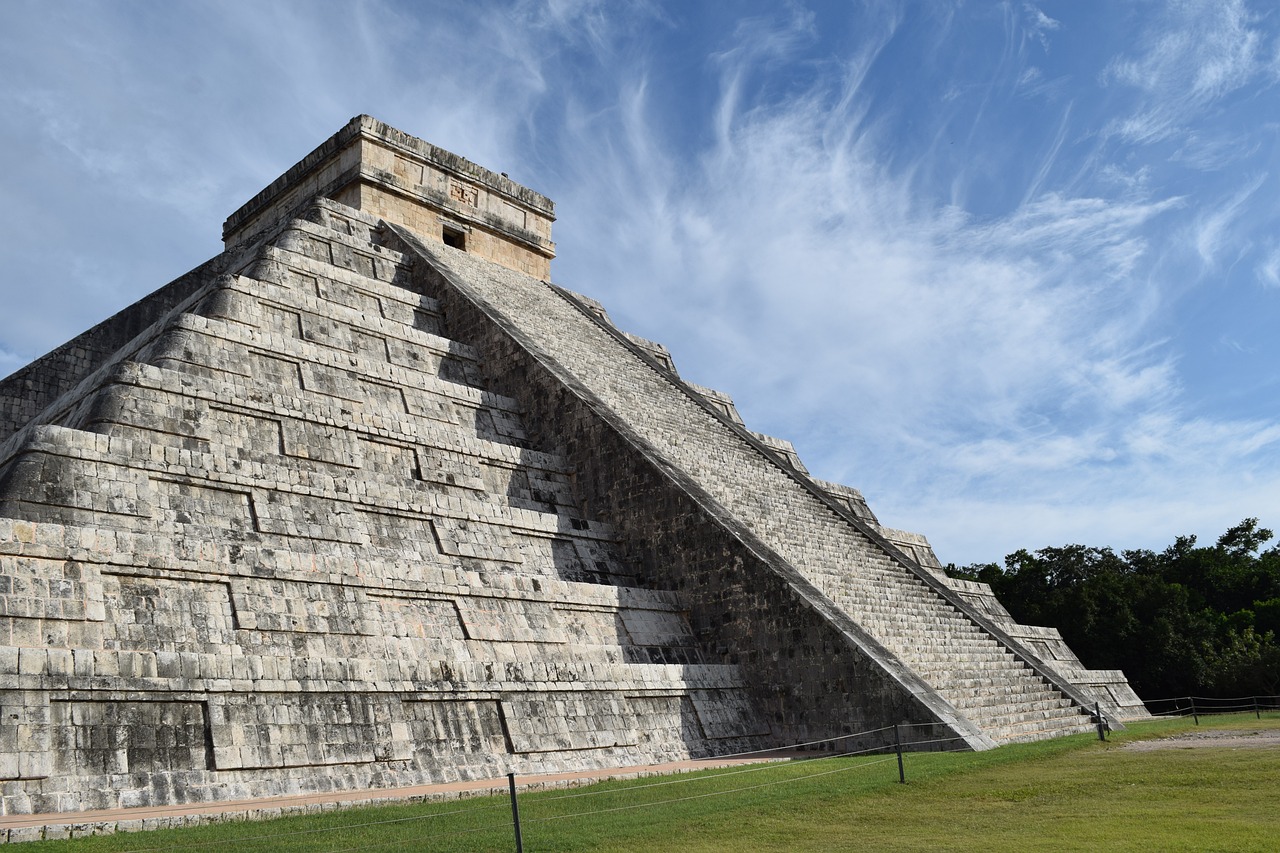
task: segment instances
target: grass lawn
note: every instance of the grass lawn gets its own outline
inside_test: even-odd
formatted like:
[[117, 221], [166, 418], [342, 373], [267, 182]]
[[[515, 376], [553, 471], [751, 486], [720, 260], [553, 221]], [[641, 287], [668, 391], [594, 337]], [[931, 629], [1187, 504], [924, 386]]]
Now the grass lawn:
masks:
[[[839, 757], [598, 784], [585, 788], [522, 794], [520, 802], [525, 851], [772, 851], [886, 850], [905, 851], [1274, 851], [1280, 849], [1280, 748], [1242, 749], [1207, 747], [1139, 752], [1121, 748], [1134, 740], [1215, 729], [1280, 729], [1280, 713], [1256, 720], [1252, 714], [1202, 718], [1198, 730], [1190, 720], [1162, 720], [1135, 724], [1103, 745], [1089, 734], [983, 752], [906, 755], [907, 785], [899, 785], [893, 756]], [[415, 851], [514, 851], [508, 802], [503, 798], [481, 798], [435, 804], [370, 808], [256, 823], [239, 823], [18, 846], [13, 850], [94, 851], [176, 850], [253, 852], [266, 851], [410, 850]]]

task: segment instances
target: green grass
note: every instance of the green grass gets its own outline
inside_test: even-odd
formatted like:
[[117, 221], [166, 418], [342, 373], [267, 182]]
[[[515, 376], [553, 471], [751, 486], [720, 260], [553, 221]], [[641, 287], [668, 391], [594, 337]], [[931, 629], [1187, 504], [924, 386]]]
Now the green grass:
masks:
[[[1089, 734], [983, 752], [906, 755], [907, 785], [899, 785], [893, 757], [830, 758], [599, 784], [584, 788], [522, 794], [520, 804], [526, 851], [777, 851], [882, 850], [909, 851], [1274, 851], [1280, 844], [1280, 749], [1197, 748], [1138, 752], [1120, 748], [1127, 742], [1197, 730], [1189, 719], [1137, 723], [1104, 744]], [[362, 809], [252, 823], [236, 823], [17, 846], [13, 850], [93, 851], [179, 850], [257, 853], [264, 851], [408, 850], [419, 851], [514, 851], [508, 801], [502, 797]], [[1257, 720], [1250, 714], [1201, 719], [1201, 729], [1280, 728], [1280, 713]]]

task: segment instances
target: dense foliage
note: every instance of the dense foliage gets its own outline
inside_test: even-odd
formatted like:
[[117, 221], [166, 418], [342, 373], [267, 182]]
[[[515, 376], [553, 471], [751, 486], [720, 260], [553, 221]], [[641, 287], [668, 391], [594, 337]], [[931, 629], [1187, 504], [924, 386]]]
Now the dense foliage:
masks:
[[1259, 551], [1274, 534], [1251, 517], [1225, 532], [1212, 547], [1197, 547], [1195, 536], [1182, 536], [1162, 552], [1135, 550], [1116, 554], [1112, 549], [1074, 545], [1008, 554], [1002, 567], [994, 563], [946, 568], [951, 576], [988, 583], [1012, 615], [1021, 623], [1056, 627], [1086, 666], [1097, 669], [1122, 669], [1144, 700], [1190, 695], [1224, 697], [1280, 694], [1280, 545]]

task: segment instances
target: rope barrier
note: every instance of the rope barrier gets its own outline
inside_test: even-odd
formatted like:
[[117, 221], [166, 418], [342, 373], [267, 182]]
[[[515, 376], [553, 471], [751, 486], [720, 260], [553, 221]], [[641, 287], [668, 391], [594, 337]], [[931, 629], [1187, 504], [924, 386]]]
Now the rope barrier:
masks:
[[[724, 771], [655, 782], [597, 791], [585, 791], [553, 795], [541, 794], [538, 802], [606, 795], [614, 795], [642, 789], [682, 784], [688, 784], [773, 769], [784, 766], [782, 762], [758, 764], [741, 768], [712, 768]], [[882, 746], [846, 753], [790, 759], [785, 762], [785, 766], [821, 761], [830, 761], [885, 751], [886, 747]]]
[[[484, 811], [504, 810], [509, 806], [502, 804], [456, 809], [406, 817], [316, 828], [287, 833], [271, 833], [227, 839], [156, 847], [132, 848], [121, 853], [159, 853], [172, 850], [193, 850], [251, 841], [264, 841], [371, 827], [427, 821], [435, 818]], [[881, 752], [891, 748], [890, 744], [831, 754], [801, 757], [790, 757], [781, 754], [821, 744], [833, 743], [890, 731], [894, 726], [881, 727], [780, 746], [714, 756], [714, 760], [776, 756], [790, 764], [855, 757]], [[756, 766], [728, 769], [714, 773], [689, 776], [611, 790], [587, 791], [540, 797], [541, 802], [553, 800], [616, 794], [637, 790], [698, 782], [772, 769], [777, 763], [764, 763]], [[942, 739], [903, 742], [902, 748], [964, 739], [957, 737]], [[771, 785], [825, 775], [830, 772], [842, 772], [851, 768], [839, 768], [833, 771], [765, 783]], [[902, 723], [902, 727], [933, 727], [935, 723]], [[465, 833], [487, 831], [491, 828], [461, 831]], [[757, 786], [748, 786], [737, 790], [749, 790]], [[693, 795], [695, 799], [706, 795]], [[880, 762], [868, 762], [865, 766]]]
[[941, 724], [934, 722], [905, 722], [898, 724], [898, 727], [903, 729], [908, 728], [917, 728], [936, 727]]
[[529, 819], [526, 823], [544, 822], [622, 811], [719, 796], [815, 778], [867, 767], [877, 764], [896, 760], [896, 756], [891, 755], [877, 760], [793, 778], [762, 783], [719, 791], [645, 803], [634, 804], [584, 812]]
[[943, 743], [959, 741], [963, 741], [963, 737], [951, 737], [947, 738], [939, 738], [913, 741], [909, 742], [905, 742], [901, 745], [904, 747], [911, 746], [926, 745], [936, 743]]
[[[156, 847], [132, 848], [122, 853], [158, 853], [174, 850], [194, 850], [244, 842], [265, 841], [380, 826], [427, 821], [436, 818], [483, 811], [506, 810], [507, 804], [456, 809], [406, 817], [302, 830], [286, 833], [269, 833], [235, 838]], [[888, 743], [852, 751], [805, 757], [789, 757], [781, 754], [821, 744], [828, 744], [891, 731], [894, 726], [883, 726], [867, 730], [780, 746], [714, 756], [716, 760], [776, 756], [790, 764], [804, 763], [854, 757], [881, 752], [892, 747]], [[628, 791], [698, 782], [772, 769], [776, 763], [764, 763], [757, 766], [725, 770], [721, 772], [697, 775], [611, 790], [587, 791], [541, 797], [544, 801], [623, 793]], [[693, 799], [806, 779], [854, 769], [850, 767], [734, 789], [659, 802], [676, 802], [686, 799]], [[903, 748], [964, 739], [953, 738], [903, 742]], [[902, 727], [923, 727], [936, 725], [931, 723], [903, 723]], [[494, 831], [489, 826], [452, 834]], [[876, 761], [854, 766], [868, 766], [881, 762]]]
[[[1255, 707], [1253, 703], [1242, 705], [1213, 705], [1197, 704], [1196, 710], [1205, 711], [1222, 711], [1251, 710]], [[1172, 709], [1176, 711], [1186, 710], [1190, 711], [1191, 707], [1186, 705], [1186, 707]]]
[[1262, 696], [1258, 697], [1239, 697], [1250, 700], [1248, 704], [1218, 704], [1224, 702], [1234, 702], [1239, 700], [1233, 699], [1213, 699], [1197, 697], [1180, 697], [1173, 699], [1149, 700], [1144, 704], [1179, 703], [1186, 702], [1186, 705], [1175, 704], [1172, 708], [1161, 710], [1152, 710], [1148, 707], [1148, 713], [1154, 716], [1182, 716], [1196, 714], [1203, 715], [1255, 711], [1276, 711], [1280, 709], [1276, 704], [1264, 704], [1262, 700], [1280, 699], [1280, 697]]
[[743, 752], [722, 754], [714, 756], [714, 760], [747, 757], [755, 755], [766, 755], [770, 753], [776, 753], [802, 749], [806, 747], [843, 740], [846, 740], [863, 736], [892, 730], [893, 726], [889, 725], [844, 735], [838, 735], [787, 745]]
[[481, 806], [407, 817], [301, 830], [294, 832], [265, 834], [177, 845], [171, 844], [161, 847], [133, 848], [120, 853], [157, 853], [161, 851], [184, 850], [250, 841], [268, 840], [352, 829], [428, 820], [438, 817], [507, 808], [505, 803], [491, 806]]

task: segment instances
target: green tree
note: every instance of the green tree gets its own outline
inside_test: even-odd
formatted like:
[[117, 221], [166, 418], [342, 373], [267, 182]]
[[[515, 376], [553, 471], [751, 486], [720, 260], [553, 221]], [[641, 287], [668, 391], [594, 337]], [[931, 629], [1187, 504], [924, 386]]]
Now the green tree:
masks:
[[1213, 546], [1200, 547], [1193, 536], [1181, 536], [1162, 552], [1135, 549], [1118, 555], [1110, 548], [1075, 545], [1018, 551], [1006, 557], [1003, 567], [993, 563], [947, 568], [952, 575], [988, 583], [1014, 618], [1023, 623], [1056, 627], [1087, 667], [1124, 670], [1140, 696], [1154, 698], [1194, 695], [1222, 697], [1277, 693], [1280, 680], [1280, 550], [1259, 551], [1274, 534], [1251, 517], [1226, 531]]

